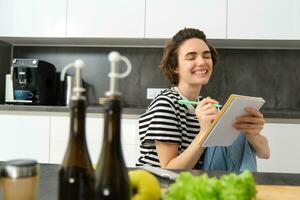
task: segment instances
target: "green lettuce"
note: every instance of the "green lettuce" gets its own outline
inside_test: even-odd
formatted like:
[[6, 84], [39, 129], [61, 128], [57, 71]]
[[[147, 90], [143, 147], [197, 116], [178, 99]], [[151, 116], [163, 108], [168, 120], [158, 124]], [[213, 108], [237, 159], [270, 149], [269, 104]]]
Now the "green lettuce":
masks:
[[200, 176], [194, 176], [188, 172], [182, 172], [177, 178], [175, 183], [171, 184], [165, 193], [163, 193], [162, 198], [164, 200], [252, 200], [256, 195], [256, 191], [254, 178], [250, 172], [246, 170], [239, 175], [233, 173], [226, 175], [221, 176], [220, 179], [214, 178], [216, 177], [209, 178], [207, 174], [204, 174]]

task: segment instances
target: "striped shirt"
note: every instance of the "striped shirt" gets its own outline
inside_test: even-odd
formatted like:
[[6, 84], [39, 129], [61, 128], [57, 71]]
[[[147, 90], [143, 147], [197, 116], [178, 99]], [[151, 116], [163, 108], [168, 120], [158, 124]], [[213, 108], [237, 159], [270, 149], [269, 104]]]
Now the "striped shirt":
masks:
[[138, 166], [149, 165], [157, 167], [160, 167], [160, 165], [155, 145], [155, 140], [171, 143], [175, 143], [179, 145], [178, 150], [179, 155], [190, 145], [197, 134], [199, 133], [200, 129], [199, 123], [194, 112], [189, 109], [186, 105], [182, 105], [177, 102], [182, 99], [181, 95], [178, 93], [177, 88], [172, 87], [172, 88], [164, 90], [157, 96], [153, 100], [149, 106], [146, 112], [140, 116], [139, 121], [140, 152], [141, 154], [136, 165]]

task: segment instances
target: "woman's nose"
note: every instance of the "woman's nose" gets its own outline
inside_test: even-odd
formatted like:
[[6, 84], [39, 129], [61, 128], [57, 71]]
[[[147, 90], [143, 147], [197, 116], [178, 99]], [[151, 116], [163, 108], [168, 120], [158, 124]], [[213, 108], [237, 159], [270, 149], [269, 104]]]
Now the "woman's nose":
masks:
[[205, 63], [205, 61], [203, 57], [201, 56], [197, 56], [197, 60], [195, 61], [197, 61], [197, 65], [201, 65]]

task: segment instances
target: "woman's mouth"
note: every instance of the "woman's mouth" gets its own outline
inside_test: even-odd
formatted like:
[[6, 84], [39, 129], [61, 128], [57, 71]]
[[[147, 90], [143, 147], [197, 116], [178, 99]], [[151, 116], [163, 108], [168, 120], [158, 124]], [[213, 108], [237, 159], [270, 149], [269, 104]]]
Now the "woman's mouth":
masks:
[[196, 75], [197, 75], [204, 76], [202, 75], [207, 75], [208, 74], [208, 70], [206, 69], [199, 69], [192, 72]]

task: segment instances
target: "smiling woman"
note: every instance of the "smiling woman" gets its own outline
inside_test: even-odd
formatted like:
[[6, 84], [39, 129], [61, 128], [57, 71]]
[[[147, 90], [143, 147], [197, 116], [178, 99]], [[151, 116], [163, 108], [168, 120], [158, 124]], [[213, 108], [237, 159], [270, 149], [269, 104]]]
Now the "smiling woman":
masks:
[[[205, 149], [199, 145], [201, 138], [217, 115], [218, 111], [214, 105], [219, 102], [209, 97], [204, 98], [200, 96], [201, 88], [208, 83], [218, 59], [216, 50], [209, 44], [204, 33], [198, 29], [186, 28], [177, 33], [170, 41], [165, 48], [161, 64], [161, 69], [166, 78], [175, 86], [171, 88], [163, 91], [152, 101], [147, 110], [139, 119], [139, 132], [141, 144], [140, 145], [141, 156], [138, 161], [137, 166], [150, 165], [163, 168], [184, 169], [228, 170], [233, 171], [248, 169], [256, 171], [256, 156], [263, 158], [269, 158], [269, 149], [267, 139], [259, 133], [264, 126], [264, 120], [262, 115], [259, 111], [249, 108], [246, 111], [248, 115], [239, 117], [233, 125], [234, 127], [244, 133], [230, 147], [212, 147]], [[199, 102], [196, 106], [179, 104], [178, 100], [186, 100]]]
[[204, 41], [197, 38], [193, 38], [186, 41], [179, 47], [178, 54], [178, 66], [184, 66], [182, 67], [177, 67], [174, 71], [177, 76], [178, 74], [179, 80], [178, 84], [182, 87], [186, 87], [192, 85], [199, 87], [198, 85], [202, 85], [207, 84], [212, 73], [212, 69], [213, 65], [209, 48]]

